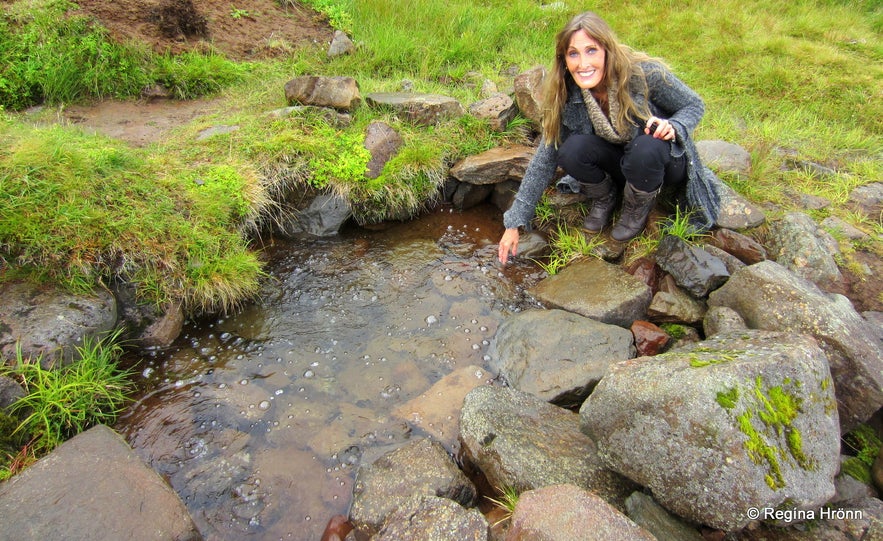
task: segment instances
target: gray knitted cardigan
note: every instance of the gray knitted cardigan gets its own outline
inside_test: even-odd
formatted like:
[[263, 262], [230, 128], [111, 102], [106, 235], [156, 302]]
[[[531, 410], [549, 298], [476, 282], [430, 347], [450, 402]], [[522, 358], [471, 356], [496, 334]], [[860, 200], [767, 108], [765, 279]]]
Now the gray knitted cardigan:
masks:
[[[653, 115], [669, 120], [675, 127], [677, 135], [671, 146], [671, 155], [676, 158], [687, 153], [687, 166], [686, 198], [689, 205], [698, 212], [693, 212], [692, 223], [702, 229], [711, 229], [720, 211], [721, 182], [713, 172], [702, 164], [692, 138], [692, 133], [704, 114], [704, 102], [694, 91], [663, 66], [649, 62], [640, 65], [645, 73], [649, 94], [649, 110]], [[527, 168], [512, 206], [504, 214], [504, 224], [506, 228], [527, 227], [533, 218], [536, 207], [544, 191], [554, 177], [557, 166], [557, 147], [542, 138]], [[586, 109], [580, 89], [568, 78], [568, 97], [561, 115], [561, 141], [573, 134], [593, 134], [594, 130]], [[647, 97], [632, 89], [632, 97], [637, 102], [647, 102]], [[632, 138], [640, 133], [641, 127], [635, 123]]]

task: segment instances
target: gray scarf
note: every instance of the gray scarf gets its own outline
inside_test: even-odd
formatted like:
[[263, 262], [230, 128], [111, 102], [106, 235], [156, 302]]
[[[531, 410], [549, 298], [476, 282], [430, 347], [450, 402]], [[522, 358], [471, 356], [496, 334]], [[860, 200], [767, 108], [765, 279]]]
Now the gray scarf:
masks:
[[[614, 144], [624, 144], [630, 141], [632, 137], [631, 133], [623, 134], [619, 134], [594, 98], [588, 89], [582, 89], [582, 93], [588, 114], [597, 135], [607, 141]], [[610, 110], [610, 117], [614, 118], [618, 115], [620, 106], [617, 99], [616, 92], [616, 83], [614, 80], [612, 85], [608, 87], [608, 102]]]

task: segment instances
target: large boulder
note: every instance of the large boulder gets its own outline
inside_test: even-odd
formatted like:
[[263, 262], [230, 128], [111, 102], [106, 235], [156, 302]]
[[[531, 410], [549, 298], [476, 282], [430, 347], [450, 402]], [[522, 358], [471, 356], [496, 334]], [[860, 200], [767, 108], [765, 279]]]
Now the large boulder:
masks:
[[595, 443], [580, 430], [580, 417], [573, 412], [550, 404], [532, 395], [512, 389], [492, 386], [480, 386], [471, 391], [464, 400], [460, 421], [461, 450], [466, 462], [478, 468], [493, 488], [500, 491], [514, 489], [519, 492], [551, 485], [570, 483], [593, 492], [619, 509], [623, 509], [625, 499], [637, 486], [606, 468], [597, 456]]
[[800, 334], [746, 331], [714, 338], [652, 357], [615, 363], [580, 410], [583, 430], [597, 443], [598, 453], [607, 466], [651, 490], [658, 503], [683, 518], [724, 530], [739, 530], [752, 520], [750, 509], [816, 509], [834, 496], [834, 477], [839, 467], [840, 435], [832, 381], [824, 352], [813, 338]]
[[0, 358], [15, 359], [19, 347], [23, 358], [40, 358], [42, 367], [48, 368], [58, 362], [69, 362], [79, 357], [79, 350], [87, 340], [98, 340], [114, 329], [118, 320], [117, 303], [112, 293], [106, 289], [98, 289], [90, 294], [76, 294], [51, 285], [39, 285], [23, 281], [13, 281], [0, 284], [0, 298], [4, 299], [0, 305]]
[[500, 325], [488, 350], [490, 368], [514, 387], [561, 406], [579, 406], [606, 372], [609, 364], [634, 357], [633, 335], [630, 331], [621, 327], [598, 322], [571, 312], [554, 310], [526, 310], [508, 318]]
[[810, 334], [817, 339], [827, 356], [834, 379], [842, 430], [845, 434], [872, 416], [883, 404], [883, 348], [876, 332], [843, 295], [824, 293], [813, 283], [773, 261], [763, 261], [737, 271], [724, 286], [709, 295], [709, 307], [727, 307], [737, 312], [749, 328]]
[[67, 541], [117, 541], [122, 539], [151, 541], [161, 539], [192, 541], [202, 539], [182, 501], [166, 482], [140, 459], [121, 437], [105, 426], [99, 425], [70, 439], [44, 458], [0, 486], [0, 514], [3, 518], [1, 538], [20, 541], [42, 541], [50, 539], [63, 539]]

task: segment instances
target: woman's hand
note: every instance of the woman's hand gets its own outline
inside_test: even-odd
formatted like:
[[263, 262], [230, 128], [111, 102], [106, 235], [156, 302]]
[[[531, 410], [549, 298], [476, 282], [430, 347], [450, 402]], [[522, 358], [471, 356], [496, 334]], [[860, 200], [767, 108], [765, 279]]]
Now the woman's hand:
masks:
[[644, 132], [658, 139], [662, 139], [667, 141], [671, 141], [675, 139], [676, 133], [673, 125], [670, 121], [656, 117], [650, 117], [647, 122]]
[[507, 263], [510, 252], [513, 256], [517, 255], [517, 249], [519, 237], [519, 232], [517, 228], [507, 228], [499, 242], [498, 255], [499, 261], [504, 264]]

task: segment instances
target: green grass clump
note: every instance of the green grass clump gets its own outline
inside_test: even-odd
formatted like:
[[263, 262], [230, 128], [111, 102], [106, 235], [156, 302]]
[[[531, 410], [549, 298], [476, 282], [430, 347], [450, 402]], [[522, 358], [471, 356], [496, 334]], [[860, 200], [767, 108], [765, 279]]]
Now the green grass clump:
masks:
[[[128, 371], [120, 369], [117, 363], [122, 350], [117, 333], [100, 340], [84, 339], [82, 346], [76, 348], [78, 359], [65, 366], [49, 368], [42, 367], [39, 359], [23, 359], [20, 351], [11, 364], [3, 363], [0, 367], [0, 375], [14, 379], [22, 385], [27, 395], [10, 405], [9, 413], [22, 419], [12, 435], [25, 435], [29, 440], [28, 451], [38, 456], [48, 453], [67, 439], [97, 424], [112, 424], [127, 401], [131, 386]], [[0, 466], [8, 471], [11, 457], [7, 456], [7, 464]]]
[[553, 232], [551, 242], [552, 252], [547, 262], [538, 261], [537, 263], [550, 275], [555, 275], [570, 262], [582, 257], [601, 257], [596, 254], [596, 250], [603, 242], [603, 238], [599, 235], [589, 236], [578, 228], [568, 226], [560, 223], [557, 230]]

